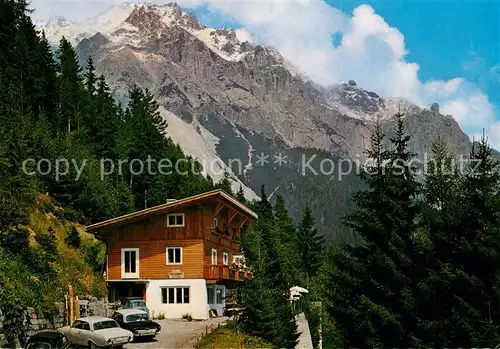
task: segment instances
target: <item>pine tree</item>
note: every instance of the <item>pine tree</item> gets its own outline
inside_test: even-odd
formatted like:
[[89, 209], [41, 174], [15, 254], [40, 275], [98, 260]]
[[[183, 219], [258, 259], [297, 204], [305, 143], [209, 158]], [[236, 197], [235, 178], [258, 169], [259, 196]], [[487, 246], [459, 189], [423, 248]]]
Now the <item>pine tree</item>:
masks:
[[243, 234], [242, 248], [246, 259], [253, 271], [253, 279], [246, 280], [239, 293], [241, 297], [240, 303], [245, 309], [240, 319], [240, 326], [246, 333], [260, 337], [277, 347], [284, 348], [294, 348], [297, 340], [296, 326], [293, 314], [288, 300], [289, 288], [284, 276], [285, 271], [280, 260], [276, 228], [274, 223], [272, 206], [268, 201], [264, 185], [261, 189], [261, 200], [256, 205], [257, 213], [260, 217], [255, 223], [255, 227], [251, 234]]
[[300, 264], [299, 254], [297, 252], [297, 231], [295, 227], [286, 207], [286, 203], [282, 195], [278, 194], [276, 198], [276, 203], [274, 207], [274, 215], [275, 217], [274, 224], [277, 235], [278, 253], [286, 281], [289, 286], [294, 286], [300, 283], [300, 272], [299, 268]]
[[81, 75], [81, 67], [79, 66], [76, 52], [70, 43], [63, 37], [60, 42], [59, 49], [59, 76], [58, 74], [59, 94], [59, 132], [62, 134], [70, 135], [73, 130], [80, 128], [81, 98], [83, 95], [83, 87]]
[[76, 248], [80, 248], [81, 242], [80, 234], [75, 226], [73, 226], [69, 232], [65, 239], [66, 244], [71, 247]]
[[[94, 95], [94, 94], [96, 90], [95, 83], [96, 85], [97, 79], [95, 73], [95, 68], [92, 57], [90, 54], [87, 60], [86, 70], [84, 74], [85, 87], [87, 91], [88, 91], [90, 95]], [[105, 91], [105, 87], [103, 86], [105, 82], [102, 75], [102, 77], [99, 82], [99, 90], [100, 94], [105, 93], [109, 91]]]
[[301, 270], [305, 278], [305, 287], [309, 289], [310, 283], [310, 279], [316, 276], [321, 265], [322, 261], [322, 252], [324, 245], [324, 238], [318, 234], [315, 225], [315, 220], [311, 208], [307, 205], [297, 230], [297, 250], [300, 260]]
[[247, 203], [242, 186], [240, 185], [239, 189], [236, 195], [236, 199], [241, 203], [245, 205], [247, 204]]
[[378, 124], [372, 138], [372, 148], [368, 153], [372, 163], [363, 170], [362, 177], [369, 188], [354, 195], [357, 208], [345, 218], [345, 223], [362, 237], [365, 242], [360, 246], [343, 246], [341, 252], [331, 257], [329, 262], [334, 266], [327, 271], [326, 299], [328, 311], [345, 337], [346, 345], [357, 347], [409, 347], [418, 344], [418, 339], [414, 335], [417, 321], [412, 317], [414, 298], [412, 278], [419, 276], [415, 256], [415, 247], [412, 239], [415, 228], [418, 207], [415, 200], [418, 186], [408, 162], [412, 156], [407, 150], [409, 138], [405, 135], [402, 115], [396, 115], [397, 127], [395, 136], [391, 138], [392, 150], [384, 150], [382, 145], [383, 137]]
[[470, 165], [466, 174], [458, 180], [452, 171], [452, 176], [442, 174], [438, 176], [432, 175], [427, 177], [426, 191], [440, 190], [439, 205], [435, 204], [435, 195], [428, 195], [426, 204], [435, 209], [426, 214], [429, 239], [433, 248], [430, 257], [430, 277], [425, 281], [429, 301], [428, 310], [421, 315], [422, 332], [426, 342], [438, 346], [463, 346], [486, 347], [496, 345], [500, 337], [500, 333], [496, 319], [499, 313], [498, 291], [499, 287], [498, 281], [500, 257], [499, 216], [500, 208], [497, 195], [500, 187], [500, 177], [497, 167], [497, 162], [492, 158], [491, 149], [484, 138], [477, 148], [473, 147], [470, 158]]

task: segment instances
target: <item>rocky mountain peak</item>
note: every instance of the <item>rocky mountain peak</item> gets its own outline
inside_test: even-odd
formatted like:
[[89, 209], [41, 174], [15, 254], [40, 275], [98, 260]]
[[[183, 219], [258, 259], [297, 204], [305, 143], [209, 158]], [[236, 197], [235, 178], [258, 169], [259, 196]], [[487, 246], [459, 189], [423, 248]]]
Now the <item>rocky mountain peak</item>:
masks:
[[47, 26], [54, 26], [63, 27], [68, 27], [73, 24], [70, 21], [64, 17], [60, 16], [53, 16], [55, 17], [51, 17], [46, 23]]
[[326, 94], [326, 101], [328, 105], [341, 109], [347, 114], [352, 117], [363, 119], [369, 121], [382, 117], [387, 108], [386, 107], [386, 101], [377, 94], [377, 93], [365, 90], [357, 85], [354, 80], [351, 80], [347, 83], [341, 83], [328, 90]]
[[136, 27], [140, 30], [147, 29], [152, 29], [160, 27], [162, 24], [162, 18], [157, 11], [152, 11], [148, 8], [154, 5], [146, 5], [135, 8], [130, 15], [125, 21], [125, 22], [130, 24]]

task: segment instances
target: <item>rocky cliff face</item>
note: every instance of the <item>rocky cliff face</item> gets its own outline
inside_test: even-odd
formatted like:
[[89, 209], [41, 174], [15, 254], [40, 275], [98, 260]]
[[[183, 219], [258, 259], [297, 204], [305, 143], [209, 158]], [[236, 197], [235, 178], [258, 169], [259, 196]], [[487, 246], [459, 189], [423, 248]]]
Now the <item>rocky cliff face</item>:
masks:
[[[247, 194], [251, 197], [261, 184], [266, 184], [269, 190], [279, 190], [290, 202], [292, 214], [297, 217], [302, 206], [307, 202], [313, 206], [323, 232], [337, 239], [344, 233], [337, 220], [350, 206], [349, 194], [360, 185], [353, 172], [338, 177], [339, 170], [351, 160], [363, 159], [363, 153], [368, 147], [375, 121], [380, 120], [386, 133], [390, 135], [394, 127], [394, 113], [404, 111], [406, 126], [412, 136], [411, 149], [422, 157], [438, 134], [448, 141], [455, 155], [468, 153], [470, 142], [454, 119], [404, 101], [385, 100], [375, 93], [363, 90], [354, 81], [329, 87], [320, 87], [293, 72], [280, 54], [273, 49], [240, 41], [233, 29], [210, 29], [199, 23], [195, 17], [182, 11], [176, 4], [161, 5], [133, 5], [127, 4], [111, 10], [104, 17], [112, 20], [97, 22], [93, 31], [85, 27], [86, 38], [82, 39], [77, 26], [63, 21], [64, 27], [49, 30], [54, 40], [71, 29], [81, 61], [91, 54], [99, 71], [105, 74], [118, 99], [126, 100], [126, 91], [130, 85], [135, 84], [154, 91], [162, 108], [162, 114], [169, 121], [168, 133], [189, 153], [199, 158], [222, 159], [224, 163], [221, 168], [231, 169], [236, 189], [242, 182], [248, 187]], [[312, 155], [317, 176], [305, 165]], [[335, 164], [335, 171], [330, 172], [329, 164]]]

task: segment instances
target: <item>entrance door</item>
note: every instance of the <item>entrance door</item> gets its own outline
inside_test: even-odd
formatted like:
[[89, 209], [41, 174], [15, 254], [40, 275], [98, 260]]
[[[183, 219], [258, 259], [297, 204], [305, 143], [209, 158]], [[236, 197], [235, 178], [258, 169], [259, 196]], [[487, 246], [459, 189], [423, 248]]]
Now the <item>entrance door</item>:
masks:
[[207, 285], [207, 301], [209, 308], [215, 310], [218, 316], [223, 316], [224, 312], [225, 305], [226, 287], [223, 285]]

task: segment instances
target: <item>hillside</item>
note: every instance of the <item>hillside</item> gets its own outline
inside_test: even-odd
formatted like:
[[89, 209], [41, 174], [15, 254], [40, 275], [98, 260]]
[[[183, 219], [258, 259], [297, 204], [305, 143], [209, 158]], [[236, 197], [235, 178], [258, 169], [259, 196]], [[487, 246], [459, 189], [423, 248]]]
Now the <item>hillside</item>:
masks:
[[[55, 53], [44, 35], [36, 30], [24, 1], [0, 1], [2, 20], [0, 31], [0, 158], [0, 308], [5, 318], [3, 322], [11, 346], [24, 327], [23, 308], [30, 306], [45, 312], [52, 311], [54, 301], [63, 302], [68, 283], [72, 285], [76, 294], [105, 295], [103, 275], [104, 247], [82, 229], [85, 225], [163, 203], [168, 199], [185, 197], [216, 188], [230, 189], [227, 180], [215, 184], [211, 178], [202, 175], [199, 163], [187, 156], [165, 133], [166, 124], [159, 114], [158, 105], [150, 92], [133, 86], [127, 92], [129, 102], [125, 109], [113, 99], [105, 77], [96, 73], [91, 61], [87, 62], [85, 71], [80, 66], [73, 46], [67, 40], [61, 40]], [[170, 175], [158, 175], [157, 171], [145, 171], [149, 157], [166, 158], [181, 165]], [[132, 165], [118, 167], [119, 159], [136, 159]]]
[[57, 206], [52, 198], [46, 195], [38, 195], [35, 204], [29, 209], [27, 224], [10, 231], [2, 232], [2, 241], [0, 245], [0, 284], [2, 292], [0, 294], [0, 306], [8, 321], [3, 322], [8, 336], [12, 336], [22, 329], [23, 318], [19, 318], [18, 309], [24, 307], [34, 307], [42, 314], [50, 314], [54, 309], [54, 302], [62, 302], [70, 284], [73, 287], [75, 294], [102, 297], [106, 294], [106, 284], [101, 272], [102, 266], [105, 260], [105, 246], [91, 235], [84, 232], [83, 226], [72, 220], [74, 212]]

